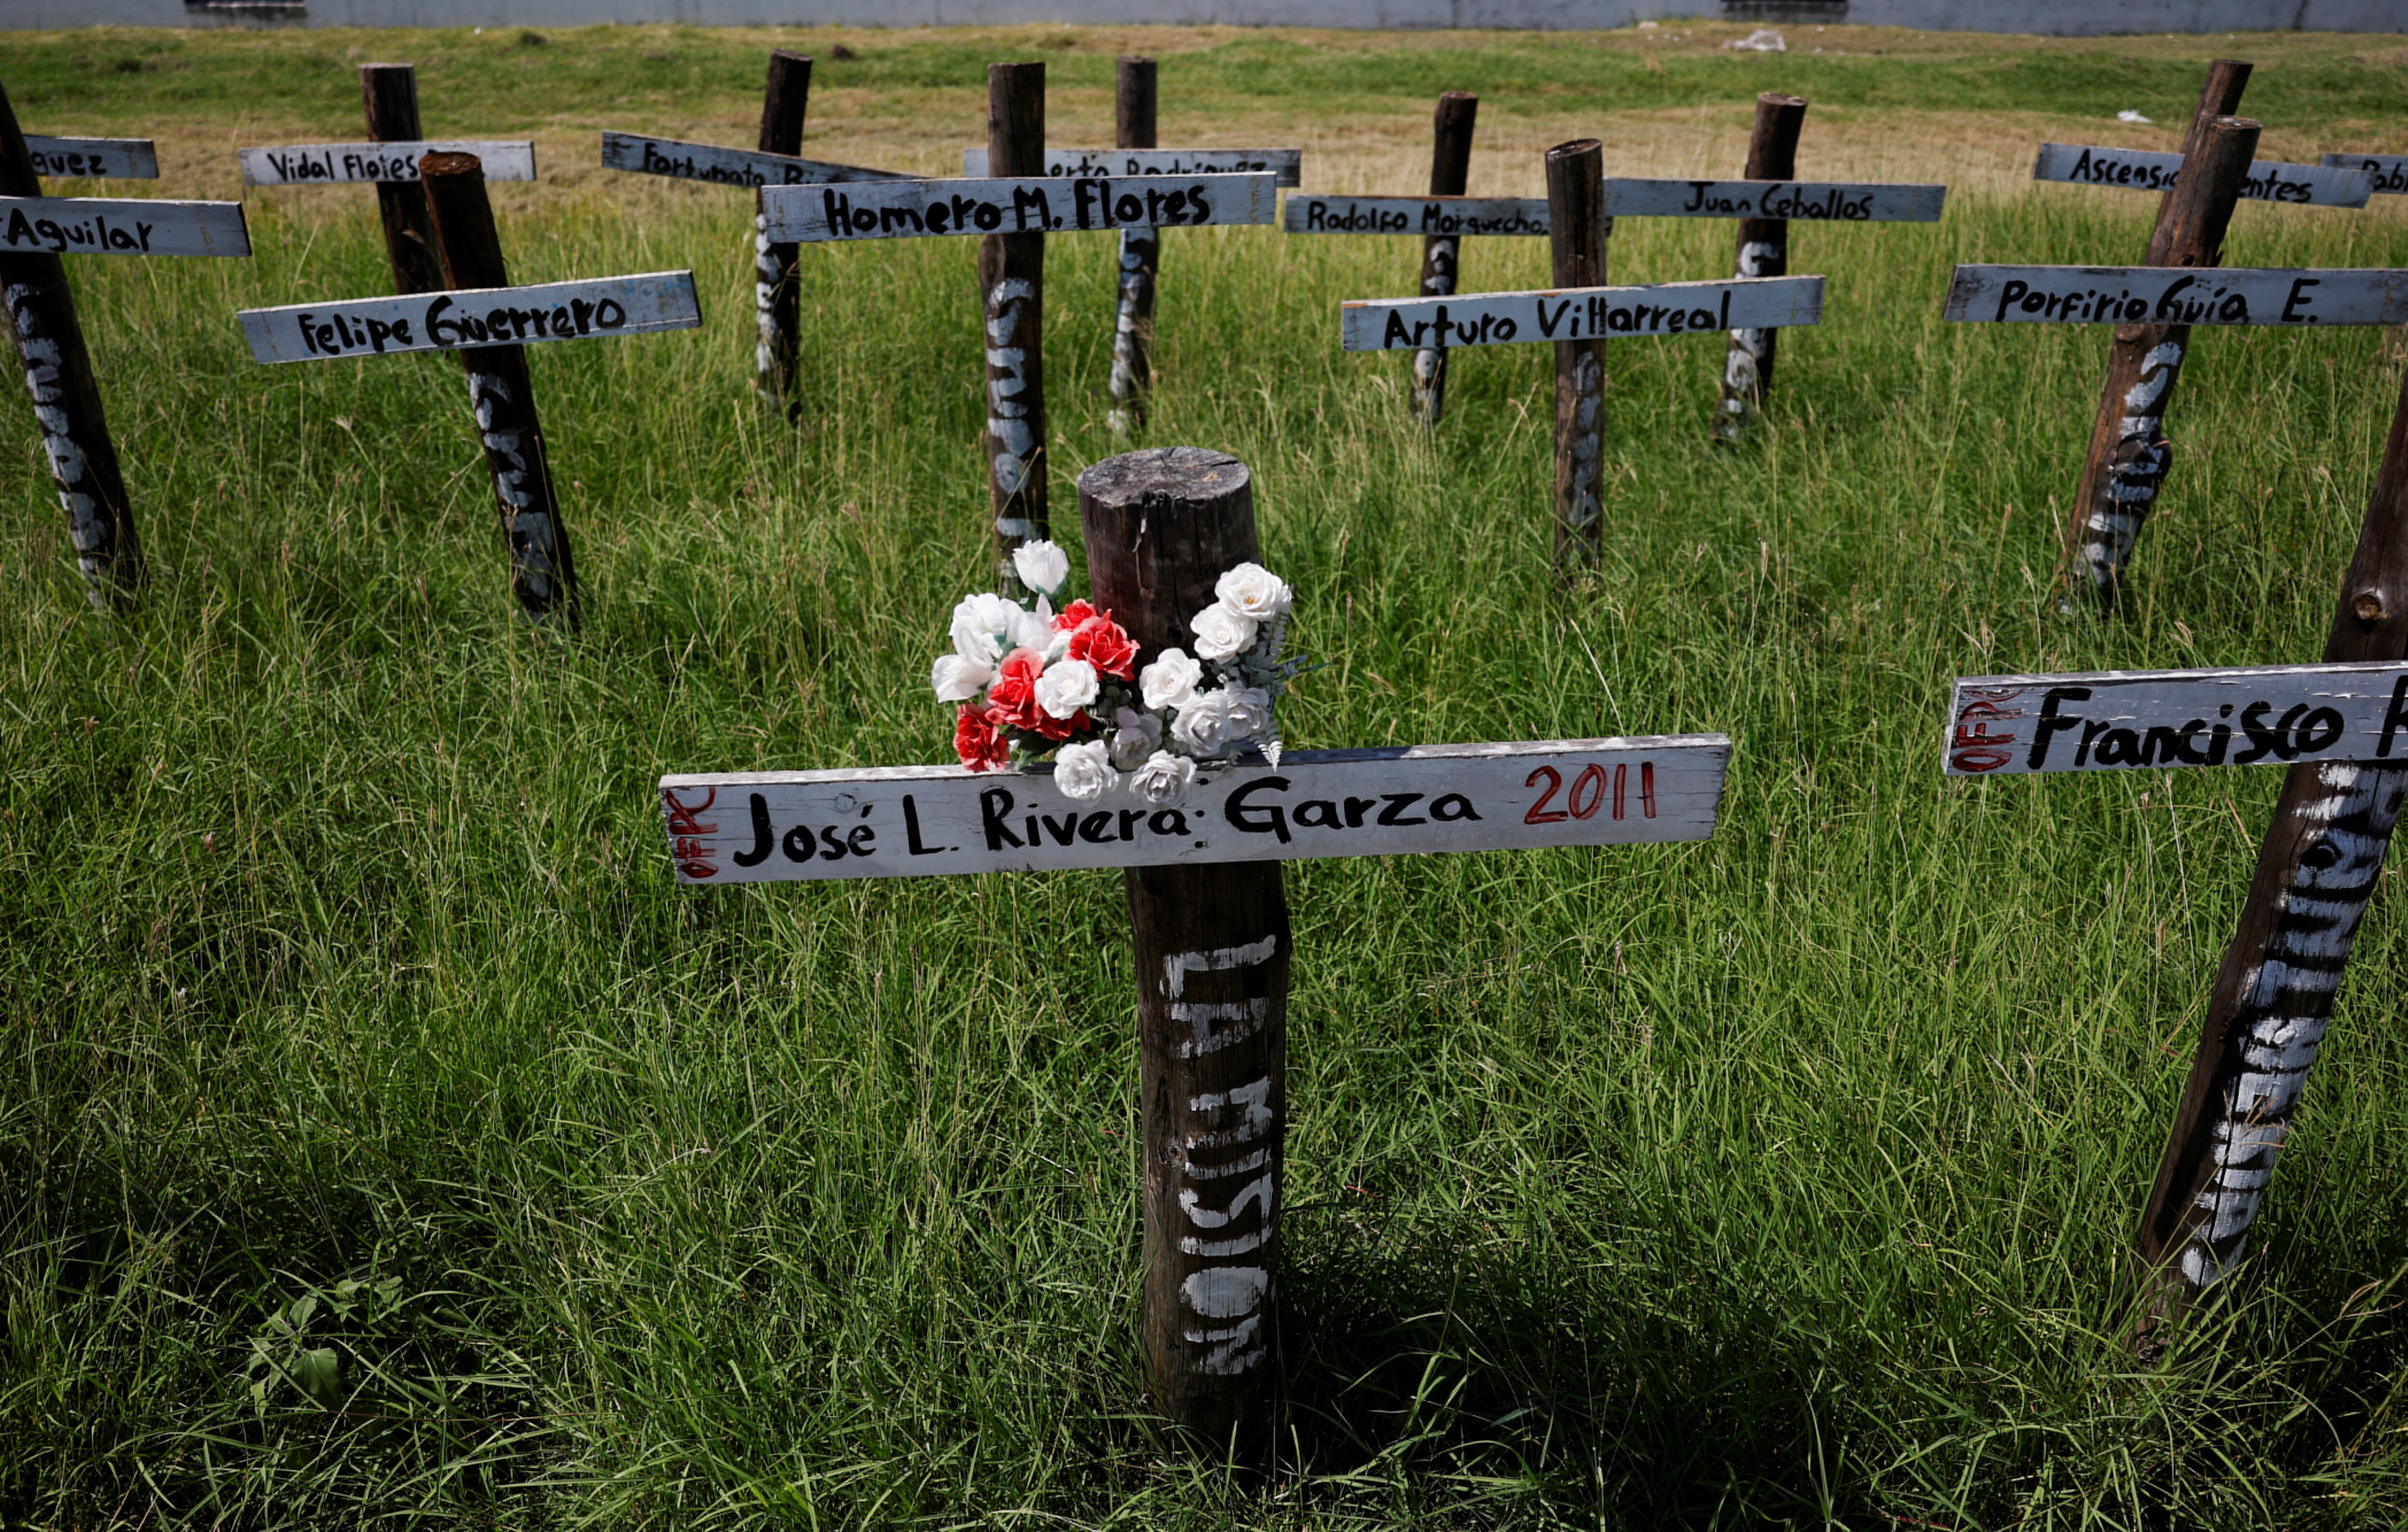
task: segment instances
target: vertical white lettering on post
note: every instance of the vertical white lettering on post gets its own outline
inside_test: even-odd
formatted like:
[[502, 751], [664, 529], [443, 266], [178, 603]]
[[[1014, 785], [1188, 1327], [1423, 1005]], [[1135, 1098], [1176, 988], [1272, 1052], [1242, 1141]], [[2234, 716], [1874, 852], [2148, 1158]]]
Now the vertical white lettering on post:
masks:
[[472, 401], [483, 446], [501, 465], [493, 475], [496, 494], [507, 508], [506, 537], [529, 594], [547, 604], [557, 595], [555, 574], [557, 560], [552, 515], [536, 505], [536, 495], [527, 481], [529, 469], [523, 431], [508, 426], [495, 428], [495, 405], [512, 402], [508, 383], [494, 376], [472, 370], [467, 373]]
[[[990, 368], [988, 431], [996, 447], [993, 464], [996, 485], [1007, 494], [1018, 493], [1027, 482], [1030, 462], [1042, 446], [1031, 427], [1026, 392], [1028, 358], [1020, 339], [1023, 318], [1031, 311], [1035, 299], [1035, 286], [1024, 279], [1012, 278], [997, 282], [988, 294], [985, 306], [986, 356]], [[1030, 538], [1039, 535], [1034, 523], [1021, 517], [997, 518], [996, 532], [1006, 538]]]
[[1116, 405], [1111, 422], [1116, 431], [1128, 431], [1138, 423], [1137, 411], [1141, 408], [1140, 373], [1150, 377], [1152, 306], [1148, 274], [1155, 269], [1159, 250], [1159, 230], [1150, 226], [1125, 228], [1121, 235], [1117, 309], [1109, 392]]
[[2120, 403], [2116, 440], [2109, 449], [2103, 490], [2085, 519], [2086, 537], [2079, 552], [2085, 573], [2099, 593], [2112, 591], [2128, 561], [2139, 531], [2171, 467], [2171, 448], [2160, 429], [2163, 402], [2175, 384], [2185, 357], [2187, 328], [2171, 327], [2168, 338], [2144, 353], [2139, 380], [2125, 392]]
[[1571, 489], [1569, 515], [1571, 529], [1584, 537], [1594, 537], [1602, 524], [1599, 488], [1601, 439], [1602, 368], [1593, 351], [1578, 357], [1573, 375], [1575, 393]]
[[[1272, 1277], [1259, 1253], [1277, 1233], [1277, 1167], [1271, 1146], [1277, 1124], [1269, 1076], [1227, 1089], [1193, 1095], [1184, 1103], [1190, 1124], [1180, 1139], [1178, 1202], [1188, 1226], [1178, 1245], [1182, 1255], [1229, 1263], [1193, 1270], [1182, 1281], [1179, 1296], [1190, 1321], [1180, 1328], [1184, 1341], [1211, 1347], [1198, 1365], [1205, 1373], [1233, 1377], [1261, 1365], [1268, 1353], [1268, 1338], [1261, 1333], [1272, 1293]], [[1187, 997], [1187, 976], [1259, 966], [1275, 955], [1278, 938], [1271, 936], [1241, 946], [1172, 954], [1165, 959], [1165, 985], [1172, 1019], [1191, 1028], [1175, 1049], [1182, 1058], [1204, 1057], [1258, 1034], [1268, 1020], [1269, 1001], [1263, 997], [1214, 1000]], [[1232, 1224], [1254, 1224], [1231, 1233]]]
[[56, 341], [42, 334], [33, 288], [12, 283], [4, 294], [36, 420], [62, 507], [67, 512], [78, 565], [88, 582], [88, 591], [94, 604], [105, 606], [102, 557], [108, 551], [108, 527], [92, 484], [88, 483], [86, 456], [74, 439], [62, 379], [63, 355]]
[[776, 357], [780, 328], [775, 295], [786, 270], [778, 247], [768, 232], [767, 212], [755, 211], [755, 287], [757, 335], [756, 360], [758, 377], [767, 379], [776, 376]]
[[[1432, 237], [1426, 251], [1426, 271], [1422, 282], [1423, 295], [1433, 297], [1452, 296], [1455, 291], [1459, 254], [1459, 237]], [[1444, 365], [1442, 348], [1427, 348], [1415, 351], [1412, 361], [1413, 386], [1417, 396], [1426, 396], [1439, 385]]]
[[[1759, 395], [1760, 364], [1772, 333], [1765, 328], [1743, 328], [1730, 331], [1731, 345], [1727, 351], [1723, 407], [1727, 416], [1724, 434], [1731, 437], [1744, 422], [1752, 401]], [[1753, 239], [1740, 248], [1739, 275], [1743, 278], [1762, 278], [1769, 263], [1785, 272], [1785, 248]]]
[[2239, 1261], [2329, 1020], [2338, 986], [2362, 915], [2382, 872], [2388, 843], [2408, 790], [2408, 768], [2327, 761], [2314, 768], [2324, 795], [2305, 809], [2305, 818], [2323, 828], [2296, 858], [2297, 874], [2282, 895], [2273, 935], [2262, 962], [2243, 977], [2232, 1030], [2243, 1037], [2243, 1068], [2221, 1093], [2211, 1126], [2214, 1169], [2193, 1205], [2208, 1218], [2194, 1227], [2177, 1260], [2182, 1276], [2196, 1288], [2210, 1285]]

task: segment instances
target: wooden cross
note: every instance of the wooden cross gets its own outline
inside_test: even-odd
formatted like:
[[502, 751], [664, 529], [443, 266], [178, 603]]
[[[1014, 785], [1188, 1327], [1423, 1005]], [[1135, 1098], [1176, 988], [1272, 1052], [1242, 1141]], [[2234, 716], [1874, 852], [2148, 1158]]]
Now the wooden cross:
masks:
[[990, 178], [766, 188], [762, 199], [769, 236], [796, 242], [834, 242], [906, 237], [976, 236], [982, 238], [980, 274], [988, 409], [984, 441], [1000, 579], [1017, 589], [1010, 553], [1025, 542], [1044, 538], [1049, 528], [1047, 429], [1042, 377], [1043, 242], [1048, 234], [1271, 222], [1276, 198], [1273, 173], [1054, 178], [1044, 174], [1044, 65], [1034, 63], [989, 66]]
[[796, 277], [796, 245], [769, 236], [761, 189], [767, 186], [902, 179], [903, 174], [800, 158], [812, 59], [783, 49], [771, 52], [756, 152], [608, 131], [601, 135], [601, 162], [606, 168], [754, 189], [756, 205], [752, 253], [755, 275], [756, 383], [768, 396], [784, 401], [790, 415], [800, 407], [795, 376], [799, 359], [799, 292]]
[[573, 629], [577, 622], [578, 583], [523, 353], [526, 344], [697, 328], [702, 321], [690, 270], [511, 288], [476, 155], [429, 150], [416, 160], [432, 240], [448, 290], [437, 294], [294, 305], [237, 313], [255, 359], [265, 364], [428, 351], [455, 351], [462, 362], [509, 552], [514, 595], [527, 618]]
[[[659, 786], [672, 859], [685, 884], [1123, 867], [1138, 980], [1144, 1179], [1143, 1357], [1155, 1408], [1179, 1425], [1212, 1440], [1256, 1418], [1275, 1332], [1286, 1106], [1284, 1025], [1291, 942], [1280, 862], [1299, 858], [1662, 842], [1705, 838], [1714, 827], [1730, 743], [1714, 735], [1283, 752], [1276, 766], [1251, 755], [1169, 807], [1125, 795], [1074, 802], [1054, 787], [1050, 770], [975, 773], [957, 766], [662, 777]], [[1249, 470], [1223, 453], [1182, 448], [1127, 453], [1091, 466], [1078, 480], [1094, 603], [1123, 623], [1148, 663], [1162, 648], [1188, 642], [1187, 619], [1210, 601], [1217, 576], [1257, 554]]]
[[[2141, 1226], [2136, 1252], [2148, 1285], [2136, 1313], [2134, 1340], [2149, 1346], [2157, 1325], [2239, 1261], [2329, 1018], [2355, 933], [2378, 878], [2408, 784], [2408, 389], [2404, 387], [2321, 665], [2240, 669], [1965, 678], [1956, 683], [1945, 769], [1962, 775], [2283, 764], [2289, 767], [2235, 935], [2218, 971], [2202, 1036]], [[2277, 270], [1959, 266], [1948, 305], [1950, 319], [1994, 322], [2305, 325], [2394, 323], [2408, 321], [2408, 270]]]
[[[1182, 177], [1270, 173], [1280, 188], [1299, 185], [1301, 149], [1157, 148], [1157, 61], [1146, 56], [1121, 56], [1116, 62], [1116, 148], [1110, 150], [1043, 149], [1043, 175], [1055, 178]], [[1144, 225], [1122, 227], [1110, 390], [1114, 405], [1107, 422], [1117, 436], [1143, 430], [1152, 381], [1154, 318], [1159, 277], [1159, 229]], [[976, 179], [988, 177], [989, 150], [964, 150], [964, 176]]]
[[2192, 325], [2383, 324], [2407, 321], [2408, 273], [2376, 270], [2219, 270], [2220, 247], [2260, 129], [2254, 121], [2217, 115], [2201, 123], [2187, 174], [2170, 190], [2146, 265], [2140, 267], [1959, 265], [1945, 309], [1949, 319], [1985, 322], [2106, 323], [2115, 326], [2107, 380], [2070, 528], [2079, 582], [2066, 604], [2086, 599], [2102, 611], [2113, 609], [2134, 542], [2172, 462], [2162, 423], [2189, 347]]
[[62, 259], [64, 254], [248, 257], [251, 250], [239, 203], [46, 197], [38, 179], [43, 165], [84, 165], [83, 174], [156, 172], [155, 154], [91, 146], [137, 144], [135, 140], [45, 140], [45, 161], [38, 165], [4, 91], [0, 89], [0, 310], [6, 313], [43, 437], [44, 449], [91, 600], [104, 609], [128, 601], [142, 580], [143, 563], [136, 527]]
[[1557, 558], [1568, 568], [1594, 561], [1601, 527], [1600, 473], [1603, 436], [1604, 344], [1609, 337], [1663, 336], [1817, 323], [1825, 283], [1821, 276], [1753, 278], [1624, 288], [1605, 287], [1608, 230], [1600, 141], [1584, 138], [1547, 150], [1547, 219], [1556, 288], [1541, 291], [1345, 303], [1341, 311], [1341, 349], [1369, 351], [1552, 341], [1555, 347], [1555, 512]]
[[245, 186], [372, 184], [377, 188], [380, 222], [397, 291], [406, 294], [441, 292], [446, 284], [425, 199], [419, 186], [419, 162], [431, 151], [474, 154], [482, 163], [486, 180], [531, 181], [538, 179], [534, 147], [531, 141], [426, 140], [422, 136], [414, 67], [407, 64], [367, 64], [359, 68], [368, 142], [246, 147], [236, 150]]

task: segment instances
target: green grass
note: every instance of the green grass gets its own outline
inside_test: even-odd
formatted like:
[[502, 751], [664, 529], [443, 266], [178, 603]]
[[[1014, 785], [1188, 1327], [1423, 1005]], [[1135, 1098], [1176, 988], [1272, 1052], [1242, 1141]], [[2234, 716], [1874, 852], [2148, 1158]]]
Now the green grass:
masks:
[[[1547, 355], [1534, 347], [1457, 352], [1443, 432], [1408, 425], [1401, 361], [1336, 352], [1336, 303], [1402, 290], [1408, 243], [1197, 231], [1167, 239], [1156, 439], [1222, 447], [1254, 465], [1267, 561], [1298, 587], [1297, 642], [1324, 661], [1284, 714], [1298, 747], [1717, 729], [1736, 741], [1722, 828], [1690, 846], [1297, 865], [1281, 1455], [1244, 1474], [1166, 1448], [1137, 1389], [1133, 1005], [1118, 879], [1099, 872], [684, 892], [672, 883], [651, 786], [659, 772], [938, 760], [950, 730], [924, 679], [949, 605], [986, 569], [972, 248], [937, 239], [809, 254], [805, 423], [793, 432], [752, 401], [744, 199], [593, 174], [500, 198], [517, 280], [694, 265], [705, 330], [531, 352], [588, 607], [574, 642], [518, 623], [457, 365], [439, 356], [260, 369], [240, 348], [236, 308], [385, 290], [369, 197], [331, 191], [256, 199], [253, 262], [84, 262], [74, 274], [156, 577], [139, 613], [109, 621], [84, 607], [24, 405], [0, 405], [0, 1518], [9, 1525], [1347, 1526], [2393, 1526], [2408, 1515], [2400, 1274], [2408, 1267], [2408, 953], [2397, 896], [2380, 896], [2245, 1271], [2147, 1373], [2114, 1344], [2125, 1253], [2278, 777], [2246, 770], [1962, 783], [1938, 769], [1946, 682], [1956, 673], [2314, 659], [2402, 378], [2381, 332], [2201, 334], [2176, 409], [2177, 465], [2114, 625], [2056, 619], [2048, 577], [2099, 386], [2103, 332], [1941, 323], [1952, 262], [2127, 258], [2144, 239], [2148, 201], [2058, 187], [1956, 195], [1942, 225], [1801, 231], [1795, 265], [1831, 275], [1827, 324], [1788, 336], [1767, 428], [1740, 452], [1708, 448], [1717, 343], [1616, 344], [1603, 569], [1566, 596], [1547, 563]], [[216, 156], [236, 114], [351, 127], [346, 34], [164, 39], [123, 34], [0, 38], [0, 77], [37, 129], [167, 126]], [[1324, 92], [1417, 131], [1455, 50], [1505, 90], [1577, 82], [1598, 41], [1219, 34], [1210, 46], [1265, 61], [1254, 122], [1310, 119]], [[1110, 252], [1072, 238], [1050, 248], [1048, 358], [1060, 529], [1076, 469], [1103, 455]], [[2110, 49], [1955, 40], [1963, 107], [2057, 112], [2084, 69], [2157, 80], [2151, 115], [2177, 117], [2215, 39]], [[2408, 219], [2246, 207], [2229, 264], [2403, 265]], [[976, 39], [867, 34], [855, 111], [924, 86], [975, 136]], [[716, 72], [707, 99], [614, 64], [627, 124], [740, 108], [761, 40], [663, 32]], [[444, 132], [543, 124], [608, 33], [565, 34]], [[1730, 230], [1660, 221], [1618, 231], [1617, 280], [1719, 273]], [[2342, 85], [2260, 103], [2397, 115], [2402, 87], [2332, 39], [2278, 40]], [[1702, 57], [1661, 88], [1731, 117], [1775, 70]], [[1542, 282], [1541, 245], [1494, 240], [1475, 251], [1481, 286]], [[1816, 78], [1809, 92], [1919, 90], [1905, 58]], [[70, 57], [123, 50], [192, 65], [79, 83]], [[1087, 75], [1133, 34], [1068, 34]]]

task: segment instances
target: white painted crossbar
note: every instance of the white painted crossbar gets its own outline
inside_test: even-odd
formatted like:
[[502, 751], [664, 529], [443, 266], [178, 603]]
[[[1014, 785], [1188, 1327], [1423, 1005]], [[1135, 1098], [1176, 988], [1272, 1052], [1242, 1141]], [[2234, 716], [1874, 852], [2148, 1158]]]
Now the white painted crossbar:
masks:
[[413, 181], [419, 179], [419, 160], [429, 152], [461, 152], [478, 156], [485, 181], [532, 181], [538, 179], [534, 146], [531, 141], [437, 140], [375, 143], [337, 143], [239, 148], [237, 151], [244, 184], [256, 186]]
[[126, 255], [247, 257], [251, 254], [241, 203], [222, 202], [84, 198], [0, 197], [0, 251]]
[[1945, 756], [1949, 774], [1980, 775], [2408, 758], [2408, 662], [1961, 678], [1955, 683]]
[[57, 137], [27, 135], [25, 139], [36, 175], [58, 178], [155, 179], [159, 173], [154, 143], [148, 139]]
[[856, 186], [771, 188], [765, 192], [766, 233], [773, 241], [806, 242], [1004, 233], [1090, 232], [1129, 227], [1182, 227], [1270, 223], [1277, 196], [1271, 175], [1193, 177], [1173, 181], [1158, 178], [934, 179]]
[[517, 345], [695, 328], [702, 322], [692, 273], [682, 270], [516, 287], [298, 305], [241, 311], [237, 315], [256, 360], [265, 364], [493, 345]]
[[[2034, 179], [2160, 192], [2175, 184], [2185, 157], [2178, 153], [2050, 143], [2041, 144], [2033, 171]], [[2372, 179], [2362, 171], [2336, 165], [2329, 155], [2324, 165], [2311, 165], [2262, 161], [2252, 162], [2240, 195], [2244, 199], [2300, 205], [2360, 208], [2368, 204]]]
[[1796, 222], [1936, 222], [1942, 217], [1945, 185], [1914, 183], [1852, 183], [1610, 178], [1604, 182], [1605, 210], [1610, 217], [1672, 217], [1786, 220]]
[[[1292, 188], [1300, 184], [1300, 148], [1242, 149], [1181, 148], [1164, 149], [1049, 149], [1045, 152], [1047, 177], [1087, 177], [1193, 176], [1269, 173], [1281, 188]], [[988, 152], [982, 148], [964, 150], [964, 176], [982, 179], [988, 177]]]
[[2370, 190], [2373, 194], [2408, 195], [2408, 155], [2361, 153], [2358, 152], [2328, 152], [2321, 157], [2321, 164], [2326, 166], [2363, 171], [2370, 178]]
[[2187, 325], [2390, 324], [2408, 322], [2408, 269], [2310, 269], [2034, 266], [1967, 265], [1956, 267], [1944, 311], [1947, 320], [1979, 322], [2150, 323]]
[[1054, 789], [1051, 771], [977, 773], [953, 766], [797, 772], [664, 776], [659, 782], [673, 861], [688, 884], [837, 879], [1422, 853], [1704, 839], [1715, 824], [1730, 745], [1724, 735], [1477, 744], [1287, 753], [1276, 770], [1256, 758], [1203, 780], [1179, 808], [1156, 809], [1119, 792], [1093, 804], [1071, 801]]
[[1283, 229], [1289, 234], [1359, 234], [1495, 236], [1546, 236], [1550, 231], [1549, 208], [1545, 198], [1444, 196], [1398, 197], [1297, 195], [1286, 199]]
[[1746, 328], [1794, 327], [1819, 323], [1825, 279], [1820, 275], [1553, 291], [1457, 295], [1449, 298], [1357, 301], [1342, 305], [1342, 350], [1354, 351], [1464, 347], [1477, 345], [1669, 336]]
[[903, 180], [909, 178], [899, 173], [771, 153], [609, 131], [601, 134], [601, 163], [605, 168], [714, 183], [751, 187]]

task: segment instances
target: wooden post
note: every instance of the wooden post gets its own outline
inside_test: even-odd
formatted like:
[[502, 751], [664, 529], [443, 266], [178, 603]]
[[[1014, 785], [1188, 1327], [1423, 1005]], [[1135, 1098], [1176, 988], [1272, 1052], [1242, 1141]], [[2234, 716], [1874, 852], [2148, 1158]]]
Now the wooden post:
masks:
[[[1559, 568], [1567, 574], [1596, 560], [1601, 522], [1599, 495], [1605, 342], [1600, 336], [1555, 342], [1555, 545]], [[1589, 137], [1550, 148], [1545, 158], [1554, 286], [1558, 289], [1605, 286], [1608, 279], [1601, 141]]]
[[[1147, 226], [1125, 228], [1121, 233], [1117, 309], [1110, 385], [1115, 406], [1109, 422], [1119, 434], [1143, 431], [1152, 379], [1151, 357], [1154, 328], [1154, 317], [1159, 262], [1160, 230]], [[1157, 63], [1150, 57], [1122, 56], [1116, 64], [1116, 146], [1125, 149], [1153, 149], [1157, 145]]]
[[[798, 355], [798, 291], [794, 279], [798, 249], [795, 243], [773, 243], [767, 236], [766, 212], [757, 188], [754, 247], [757, 341], [756, 354], [757, 386], [770, 398], [783, 401], [791, 416], [800, 406], [794, 388]], [[792, 156], [800, 154], [812, 59], [782, 49], [770, 54], [757, 147], [763, 152]]]
[[[1049, 536], [1047, 429], [1042, 381], [1042, 233], [986, 234], [981, 242], [980, 284], [982, 295], [988, 405], [985, 437], [995, 531], [1004, 591], [1019, 589], [1010, 555], [1019, 545]], [[1044, 176], [1044, 64], [996, 64], [989, 67], [989, 177], [1000, 179]]]
[[[381, 222], [397, 292], [405, 294], [443, 291], [443, 266], [436, 250], [427, 199], [420, 186], [411, 181], [380, 181], [376, 183]], [[413, 64], [382, 63], [361, 65], [360, 78], [368, 137], [372, 142], [412, 142], [423, 139], [415, 87]]]
[[[2065, 609], [2112, 610], [2134, 541], [2171, 465], [2171, 444], [2161, 427], [2187, 351], [2189, 326], [2131, 324], [2115, 327], [2102, 397], [2069, 520], [2068, 541], [2072, 557]], [[2243, 61], [2221, 60], [2213, 63], [2185, 144], [2185, 170], [2162, 199], [2143, 265], [2162, 266], [2213, 266], [2257, 138], [2254, 130], [2235, 164], [2211, 173], [2202, 162], [2212, 141], [2222, 140], [2221, 160], [2232, 155], [2233, 130], [2216, 128], [2236, 109], [2253, 66]]]
[[[1460, 195], [1465, 193], [1479, 97], [1468, 92], [1445, 92], [1439, 98], [1435, 114], [1432, 166], [1428, 189], [1431, 195]], [[1446, 365], [1444, 348], [1416, 350], [1412, 366], [1416, 410], [1425, 425], [1435, 426], [1443, 415]], [[1419, 292], [1424, 297], [1449, 296], [1455, 293], [1459, 256], [1459, 236], [1432, 235], [1426, 236]]]
[[[1131, 867], [1124, 872], [1137, 971], [1143, 1144], [1144, 1281], [1141, 1325], [1145, 1377], [1156, 1409], [1179, 1426], [1215, 1445], [1260, 1423], [1275, 1338], [1285, 1113], [1284, 1015], [1292, 945], [1280, 862]], [[1126, 627], [1148, 664], [1161, 648], [1190, 644], [1189, 619], [1211, 602], [1218, 575], [1259, 556], [1248, 468], [1234, 458], [1197, 448], [1175, 448], [1128, 453], [1096, 464], [1078, 478], [1093, 601]]]
[[[2301, 763], [2289, 766], [2233, 939], [2218, 970], [2201, 1038], [2136, 1241], [2147, 1282], [2136, 1310], [2135, 1343], [2151, 1350], [2156, 1328], [2239, 1261], [2329, 1019], [2357, 929], [2383, 870], [2389, 840], [2408, 789], [2408, 760], [2387, 763]], [[2408, 658], [2408, 384], [2404, 386], [2323, 656], [2328, 663]]]
[[[61, 257], [50, 253], [0, 253], [0, 291], [62, 507], [67, 511], [71, 539], [93, 602], [103, 609], [128, 601], [143, 577], [143, 560], [131, 508]], [[43, 193], [27, 146], [4, 89], [0, 89], [0, 195], [42, 196]]]
[[[576, 628], [578, 590], [569, 543], [561, 518], [522, 346], [464, 347], [461, 357], [506, 534], [515, 596], [529, 620]], [[467, 153], [430, 152], [421, 159], [420, 173], [446, 286], [452, 291], [509, 285], [478, 157]]]
[[[1722, 404], [1716, 425], [1719, 436], [1727, 442], [1740, 439], [1770, 392], [1779, 333], [1778, 329], [1740, 329], [1730, 333], [1722, 388]], [[1759, 95], [1744, 179], [1784, 181], [1794, 179], [1797, 146], [1808, 103], [1803, 97], [1767, 92]], [[1744, 278], [1786, 276], [1786, 220], [1750, 218], [1740, 221], [1737, 236], [1737, 277]]]

